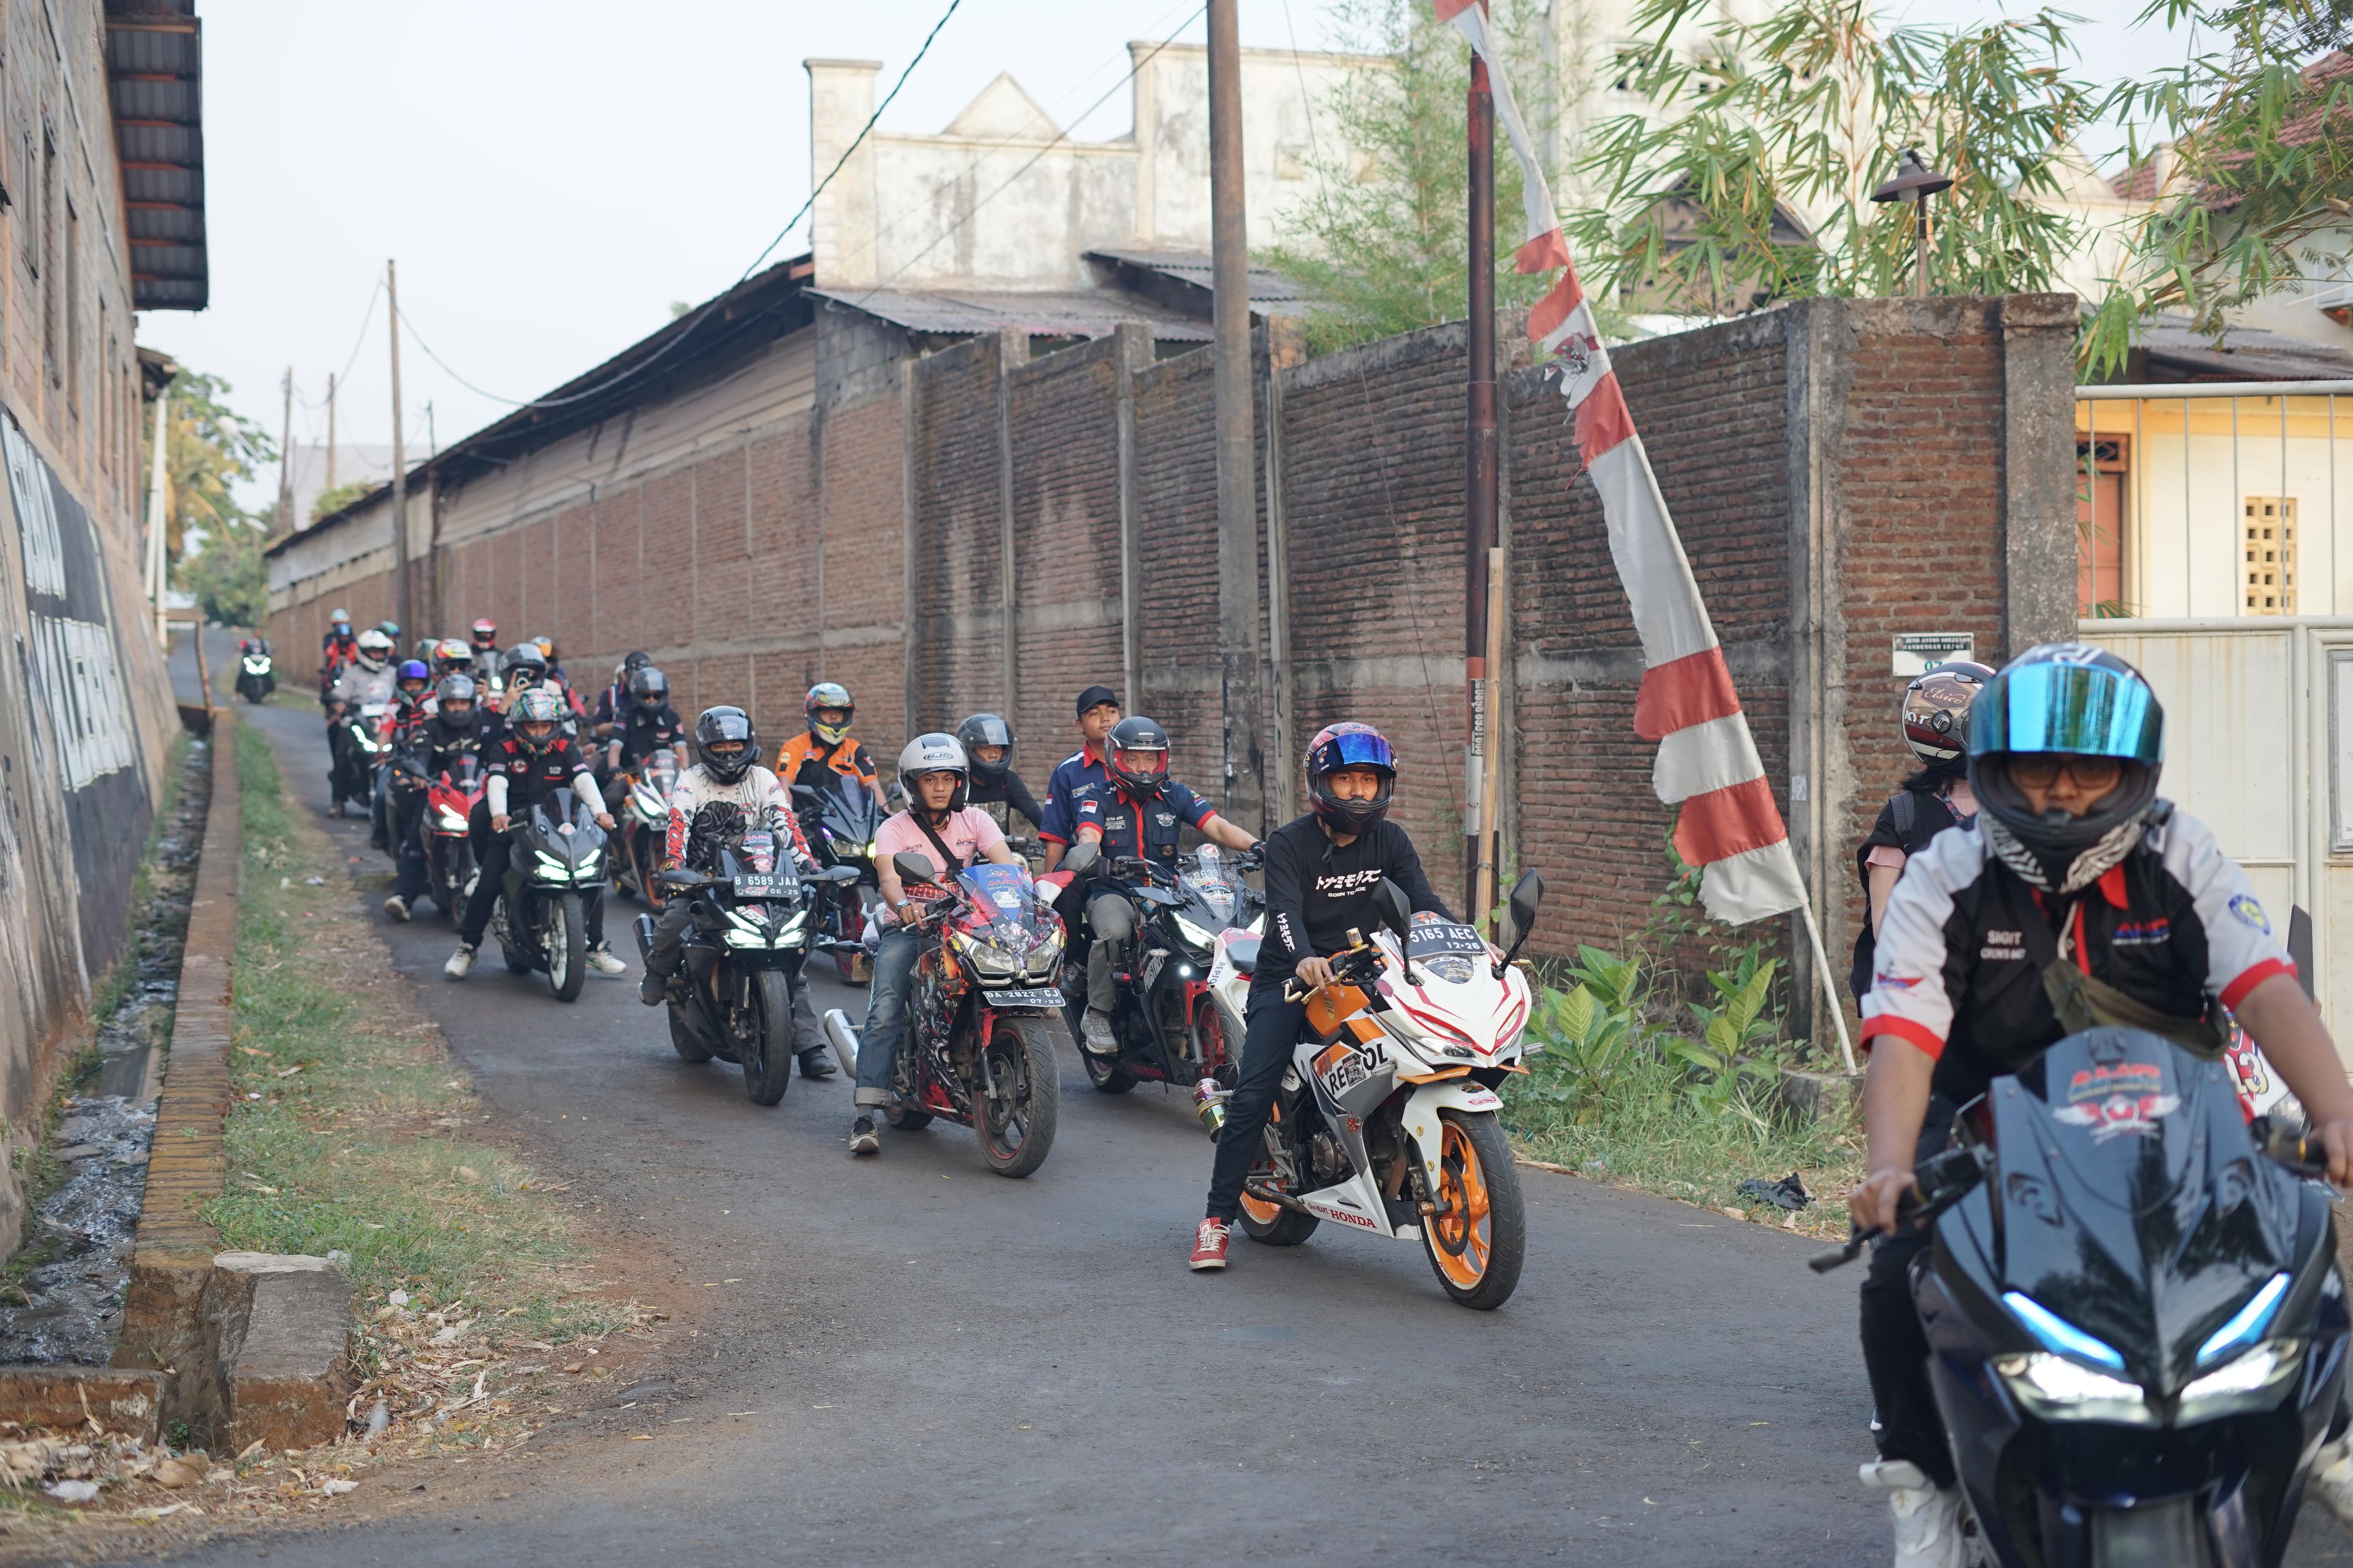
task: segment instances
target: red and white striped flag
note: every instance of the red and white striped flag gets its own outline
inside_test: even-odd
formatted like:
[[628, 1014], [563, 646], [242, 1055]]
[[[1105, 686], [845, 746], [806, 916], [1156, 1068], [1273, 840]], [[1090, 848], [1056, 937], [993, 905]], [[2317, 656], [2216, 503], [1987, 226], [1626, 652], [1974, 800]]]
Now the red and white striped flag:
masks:
[[1546, 181], [1492, 42], [1483, 8], [1473, 0], [1434, 0], [1438, 20], [1454, 25], [1486, 64], [1498, 113], [1522, 167], [1527, 232], [1515, 260], [1523, 274], [1562, 268], [1560, 279], [1530, 312], [1527, 331], [1541, 357], [1552, 355], [1573, 415], [1580, 458], [1600, 497], [1614, 563], [1630, 604], [1647, 664], [1633, 718], [1638, 735], [1660, 742], [1652, 780], [1661, 801], [1682, 805], [1673, 842], [1685, 862], [1704, 868], [1702, 900], [1711, 916], [1736, 924], [1808, 906], [1806, 890], [1715, 632], [1576, 275]]

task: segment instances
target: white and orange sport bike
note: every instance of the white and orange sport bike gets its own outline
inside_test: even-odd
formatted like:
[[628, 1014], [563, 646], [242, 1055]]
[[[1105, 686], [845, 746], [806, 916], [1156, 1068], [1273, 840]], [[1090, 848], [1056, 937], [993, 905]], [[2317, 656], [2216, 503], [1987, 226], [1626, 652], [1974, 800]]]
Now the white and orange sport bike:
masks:
[[[1457, 1302], [1480, 1310], [1498, 1308], [1515, 1289], [1525, 1256], [1525, 1214], [1511, 1152], [1497, 1121], [1497, 1086], [1519, 1067], [1531, 998], [1526, 978], [1469, 926], [1410, 911], [1403, 891], [1386, 880], [1375, 891], [1383, 928], [1369, 940], [1352, 931], [1350, 948], [1332, 960], [1335, 980], [1305, 994], [1307, 1029], [1274, 1099], [1262, 1160], [1253, 1167], [1240, 1204], [1240, 1226], [1251, 1240], [1274, 1247], [1302, 1244], [1326, 1220], [1375, 1236], [1421, 1242], [1444, 1289]], [[1259, 941], [1239, 929], [1220, 933], [1209, 984], [1237, 1022], [1245, 1006]], [[1543, 884], [1528, 871], [1510, 894], [1513, 953], [1530, 931]]]

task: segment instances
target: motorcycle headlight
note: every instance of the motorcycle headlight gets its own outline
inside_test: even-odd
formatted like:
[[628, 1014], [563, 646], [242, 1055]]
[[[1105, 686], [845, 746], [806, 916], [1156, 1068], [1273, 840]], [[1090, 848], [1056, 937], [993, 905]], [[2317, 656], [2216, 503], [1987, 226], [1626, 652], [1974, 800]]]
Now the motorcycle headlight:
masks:
[[579, 864], [580, 874], [584, 876], [592, 875], [598, 871], [601, 860], [601, 850], [593, 849], [586, 852], [581, 858]]
[[552, 880], [571, 880], [572, 871], [568, 863], [543, 851], [534, 851], [537, 866], [537, 876]]
[[979, 942], [959, 932], [957, 948], [982, 975], [992, 978], [1005, 978], [1019, 973], [1021, 963], [993, 945]]
[[737, 948], [762, 949], [770, 945], [764, 931], [731, 929], [724, 932], [724, 939], [728, 945]]
[[745, 910], [730, 908], [725, 911], [728, 921], [737, 930], [765, 938], [767, 922], [759, 915]]
[[2030, 1410], [2045, 1419], [2084, 1421], [2149, 1426], [2157, 1424], [2140, 1384], [2089, 1368], [2066, 1357], [2047, 1352], [1996, 1356], [1992, 1364], [2012, 1395]]
[[1059, 963], [1064, 944], [1064, 934], [1059, 930], [1050, 934], [1029, 952], [1027, 958], [1028, 969], [1031, 975], [1050, 975]]
[[1213, 946], [1216, 935], [1181, 915], [1172, 915], [1172, 921], [1181, 937], [1195, 947], [1206, 950]]
[[465, 830], [467, 825], [466, 818], [459, 814], [446, 807], [438, 810], [438, 820], [441, 827], [453, 832]]
[[2297, 1337], [2265, 1340], [2188, 1384], [2181, 1393], [2177, 1421], [2185, 1425], [2231, 1415], [2248, 1414], [2277, 1405], [2285, 1386], [2301, 1373], [2306, 1342]]
[[649, 786], [638, 785], [634, 792], [634, 798], [639, 810], [650, 817], [666, 816], [667, 810], [666, 805], [659, 794]]

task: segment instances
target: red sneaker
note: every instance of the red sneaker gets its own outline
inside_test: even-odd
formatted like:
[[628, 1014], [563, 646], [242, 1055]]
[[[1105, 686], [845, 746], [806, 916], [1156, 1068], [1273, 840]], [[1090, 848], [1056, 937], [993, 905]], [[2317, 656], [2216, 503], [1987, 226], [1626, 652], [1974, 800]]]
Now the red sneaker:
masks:
[[1227, 1266], [1229, 1228], [1227, 1225], [1213, 1218], [1205, 1218], [1198, 1227], [1195, 1245], [1187, 1265], [1193, 1271], [1222, 1269]]

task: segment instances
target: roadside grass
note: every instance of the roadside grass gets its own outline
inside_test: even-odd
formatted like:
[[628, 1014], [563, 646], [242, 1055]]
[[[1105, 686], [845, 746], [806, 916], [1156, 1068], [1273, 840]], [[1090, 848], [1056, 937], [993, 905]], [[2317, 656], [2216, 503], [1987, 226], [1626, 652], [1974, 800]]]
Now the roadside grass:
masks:
[[336, 1254], [363, 1302], [385, 1300], [395, 1290], [503, 1323], [503, 1331], [552, 1342], [609, 1332], [632, 1321], [630, 1308], [592, 1296], [575, 1271], [589, 1260], [554, 1198], [523, 1161], [462, 1132], [480, 1109], [436, 1028], [415, 1014], [386, 973], [380, 940], [350, 908], [344, 863], [325, 836], [297, 815], [266, 738], [241, 721], [237, 759], [245, 834], [236, 974], [235, 1099], [227, 1128], [228, 1190], [206, 1211], [229, 1247], [283, 1253]]

